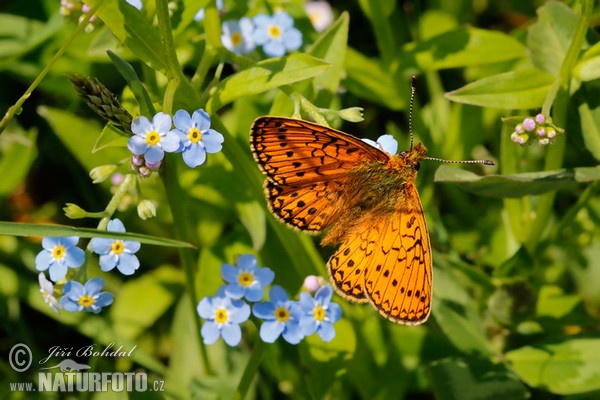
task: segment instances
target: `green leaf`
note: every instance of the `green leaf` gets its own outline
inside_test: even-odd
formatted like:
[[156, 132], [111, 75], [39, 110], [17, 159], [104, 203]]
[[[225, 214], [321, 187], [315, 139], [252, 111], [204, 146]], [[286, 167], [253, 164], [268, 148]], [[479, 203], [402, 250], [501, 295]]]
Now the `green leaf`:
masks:
[[529, 29], [527, 40], [528, 47], [531, 53], [531, 57], [535, 66], [555, 76], [558, 76], [563, 62], [577, 28], [578, 15], [566, 5], [560, 2], [555, 1], [551, 1], [537, 9], [538, 17], [538, 21], [532, 25]]
[[371, 59], [348, 46], [346, 54], [345, 67], [347, 74], [344, 84], [350, 92], [362, 98], [378, 103], [392, 110], [399, 110], [405, 108], [406, 104], [405, 100], [397, 93], [396, 86], [392, 74], [387, 71], [382, 67], [377, 59]]
[[326, 394], [332, 387], [331, 383], [334, 381], [347, 362], [353, 358], [356, 345], [356, 337], [351, 325], [347, 320], [343, 319], [335, 323], [336, 336], [331, 342], [324, 342], [315, 334], [305, 338], [299, 345], [300, 358], [302, 362], [306, 367], [305, 376], [309, 391], [315, 399], [327, 398]]
[[149, 95], [134, 69], [128, 62], [109, 50], [107, 53], [111, 59], [117, 70], [123, 77], [126, 81], [128, 86], [138, 102], [140, 109], [140, 114], [151, 118], [156, 112]]
[[[590, 152], [596, 160], [600, 160], [600, 105], [592, 109], [588, 102], [584, 102], [578, 106], [578, 110], [581, 123], [581, 130], [585, 145], [585, 146]], [[596, 95], [588, 91], [589, 99], [591, 99]]]
[[5, 197], [12, 193], [18, 185], [22, 183], [27, 175], [36, 155], [37, 151], [35, 144], [37, 135], [34, 130], [24, 131], [14, 123], [7, 130], [0, 138], [0, 175], [2, 178], [0, 181], [0, 197]]
[[97, 136], [103, 128], [94, 120], [80, 118], [65, 110], [56, 109], [40, 106], [38, 109], [38, 113], [45, 118], [61, 141], [83, 167], [88, 171], [99, 165], [116, 163], [127, 156], [128, 151], [122, 148], [113, 147], [109, 148], [104, 147], [104, 151], [91, 154], [97, 140]]
[[105, 125], [97, 139], [91, 151], [93, 154], [105, 148], [112, 147], [119, 147], [123, 148], [126, 147], [129, 135], [127, 137], [124, 137], [125, 133], [115, 127], [114, 125], [109, 123]]
[[214, 113], [225, 105], [239, 98], [258, 94], [274, 88], [313, 77], [323, 73], [330, 68], [330, 64], [306, 54], [299, 53], [280, 58], [272, 58], [262, 61], [247, 69], [240, 71], [220, 82], [216, 87], [207, 104], [207, 112]]
[[0, 221], [0, 234], [3, 235], [32, 237], [47, 236], [76, 236], [86, 238], [95, 238], [93, 237], [114, 239], [133, 240], [146, 244], [173, 247], [179, 247], [196, 248], [193, 244], [172, 239], [128, 232], [123, 233], [106, 231], [87, 228], [79, 228], [63, 225], [35, 224], [10, 222]]
[[471, 172], [458, 168], [443, 165], [437, 169], [434, 178], [434, 182], [445, 182], [454, 183], [466, 190], [476, 194], [502, 198], [511, 197], [520, 197], [528, 195], [538, 195], [543, 193], [552, 192], [566, 188], [575, 183], [585, 183], [600, 180], [600, 166], [592, 167], [584, 167], [516, 174], [480, 176]]
[[262, 248], [266, 239], [266, 219], [264, 210], [261, 203], [257, 201], [247, 202], [243, 202], [237, 201], [235, 206], [240, 216], [240, 220], [252, 238], [253, 248], [257, 250]]
[[579, 60], [573, 71], [573, 76], [582, 81], [589, 81], [594, 80], [600, 78], [600, 41], [585, 51]]
[[505, 354], [514, 370], [528, 385], [562, 395], [583, 393], [591, 391], [600, 390], [600, 334], [558, 339], [540, 342], [534, 345], [522, 347]]
[[560, 287], [552, 285], [544, 285], [539, 289], [538, 300], [536, 307], [536, 315], [542, 317], [549, 317], [559, 319], [568, 316], [574, 312], [576, 307], [583, 305], [583, 299], [578, 295], [563, 294], [565, 293]]
[[45, 24], [35, 19], [30, 19], [16, 15], [4, 14], [0, 14], [0, 67], [2, 67], [8, 62], [10, 58], [16, 58], [28, 53], [50, 37], [63, 27], [63, 18], [57, 14]]
[[456, 102], [492, 108], [521, 109], [540, 108], [554, 80], [553, 76], [545, 72], [535, 69], [528, 69], [504, 73], [484, 78], [466, 85], [461, 88], [447, 93], [445, 97]]
[[462, 67], [492, 63], [519, 58], [524, 58], [527, 54], [527, 50], [522, 44], [512, 37], [500, 32], [486, 30], [474, 28], [460, 28], [419, 43], [414, 50], [417, 64], [425, 70], [435, 70]]
[[349, 16], [347, 12], [343, 12], [337, 20], [322, 34], [309, 51], [309, 54], [315, 57], [331, 64], [331, 68], [313, 79], [313, 87], [320, 97], [325, 96], [329, 98], [321, 103], [315, 100], [315, 104], [329, 104], [331, 100], [336, 94], [342, 78], [344, 62], [346, 55], [349, 24]]
[[[134, 54], [144, 62], [154, 69], [165, 73], [167, 65], [162, 50], [160, 37], [157, 30], [139, 10], [124, 1], [114, 0], [104, 0], [103, 4], [95, 13], [119, 40]], [[96, 6], [101, 0], [88, 0], [89, 6]]]
[[128, 281], [121, 286], [110, 310], [110, 314], [116, 332], [130, 339], [135, 339], [156, 323], [159, 318], [176, 302], [180, 294], [184, 289], [184, 277], [182, 271], [169, 266], [162, 266], [140, 276], [136, 279]]
[[427, 366], [427, 371], [436, 400], [470, 400], [479, 399], [512, 400], [529, 398], [529, 393], [526, 386], [522, 383], [502, 364], [495, 364], [486, 359], [471, 357], [467, 358], [447, 358], [433, 362]]

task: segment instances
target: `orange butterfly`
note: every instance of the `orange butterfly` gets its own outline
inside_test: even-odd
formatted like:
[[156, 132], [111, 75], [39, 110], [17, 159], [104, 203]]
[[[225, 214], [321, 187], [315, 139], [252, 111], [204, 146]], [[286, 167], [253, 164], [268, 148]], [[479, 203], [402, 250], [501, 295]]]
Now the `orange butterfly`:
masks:
[[[361, 140], [340, 131], [302, 120], [279, 117], [259, 117], [253, 123], [250, 136], [251, 148], [259, 167], [266, 176], [265, 189], [270, 211], [279, 219], [290, 226], [309, 233], [317, 233], [329, 228], [321, 242], [322, 245], [342, 243], [328, 261], [328, 270], [335, 289], [342, 297], [357, 302], [370, 302], [383, 316], [396, 323], [411, 325], [424, 323], [430, 314], [432, 290], [432, 262], [430, 241], [421, 204], [415, 183], [420, 160], [424, 159], [427, 149], [420, 142], [408, 151], [393, 156]], [[493, 162], [485, 160], [473, 162], [489, 164]]]

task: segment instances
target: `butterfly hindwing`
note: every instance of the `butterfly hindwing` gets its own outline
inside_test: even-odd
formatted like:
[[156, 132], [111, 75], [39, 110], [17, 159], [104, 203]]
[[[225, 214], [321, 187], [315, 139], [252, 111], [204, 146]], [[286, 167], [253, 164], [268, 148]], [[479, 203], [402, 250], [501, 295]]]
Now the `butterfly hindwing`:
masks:
[[411, 183], [406, 185], [406, 192], [404, 203], [398, 206], [397, 211], [387, 217], [385, 222], [380, 224], [381, 230], [375, 245], [377, 251], [374, 251], [365, 270], [364, 281], [365, 295], [381, 314], [392, 321], [410, 325], [424, 322], [429, 316], [431, 305], [432, 273], [431, 247], [423, 212], [415, 186]]

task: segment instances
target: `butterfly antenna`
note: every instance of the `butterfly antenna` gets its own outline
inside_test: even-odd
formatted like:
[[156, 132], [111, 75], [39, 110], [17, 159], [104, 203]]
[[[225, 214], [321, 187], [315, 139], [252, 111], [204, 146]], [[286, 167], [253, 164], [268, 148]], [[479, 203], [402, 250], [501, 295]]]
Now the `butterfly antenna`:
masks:
[[481, 159], [479, 160], [448, 160], [439, 158], [431, 157], [423, 157], [424, 160], [436, 161], [439, 162], [447, 163], [468, 164], [476, 164], [491, 165], [495, 165], [494, 161], [490, 160]]
[[409, 128], [410, 144], [409, 151], [412, 150], [413, 146], [413, 131], [412, 126], [413, 106], [415, 94], [416, 88], [415, 90], [416, 82], [416, 76], [412, 76], [411, 85], [411, 95], [409, 109]]
[[[409, 110], [409, 123], [410, 145], [410, 151], [413, 147], [413, 135], [412, 124], [413, 106], [416, 88], [416, 76], [412, 76], [411, 85], [411, 94]], [[496, 165], [492, 160], [448, 160], [439, 158], [431, 157], [425, 157], [422, 159], [433, 161], [448, 163], [470, 164]]]

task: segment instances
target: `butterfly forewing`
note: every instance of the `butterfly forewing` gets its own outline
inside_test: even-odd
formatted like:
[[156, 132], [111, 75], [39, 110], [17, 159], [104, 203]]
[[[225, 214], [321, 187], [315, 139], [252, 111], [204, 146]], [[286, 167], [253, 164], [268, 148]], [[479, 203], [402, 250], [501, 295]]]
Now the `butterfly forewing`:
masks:
[[271, 212], [284, 222], [298, 229], [313, 232], [321, 231], [337, 218], [343, 207], [338, 201], [347, 178], [347, 172], [354, 166], [366, 160], [372, 161], [389, 159], [387, 154], [345, 133], [305, 121], [278, 117], [260, 117], [254, 121], [250, 134], [251, 149], [258, 164], [267, 177], [265, 190]]

